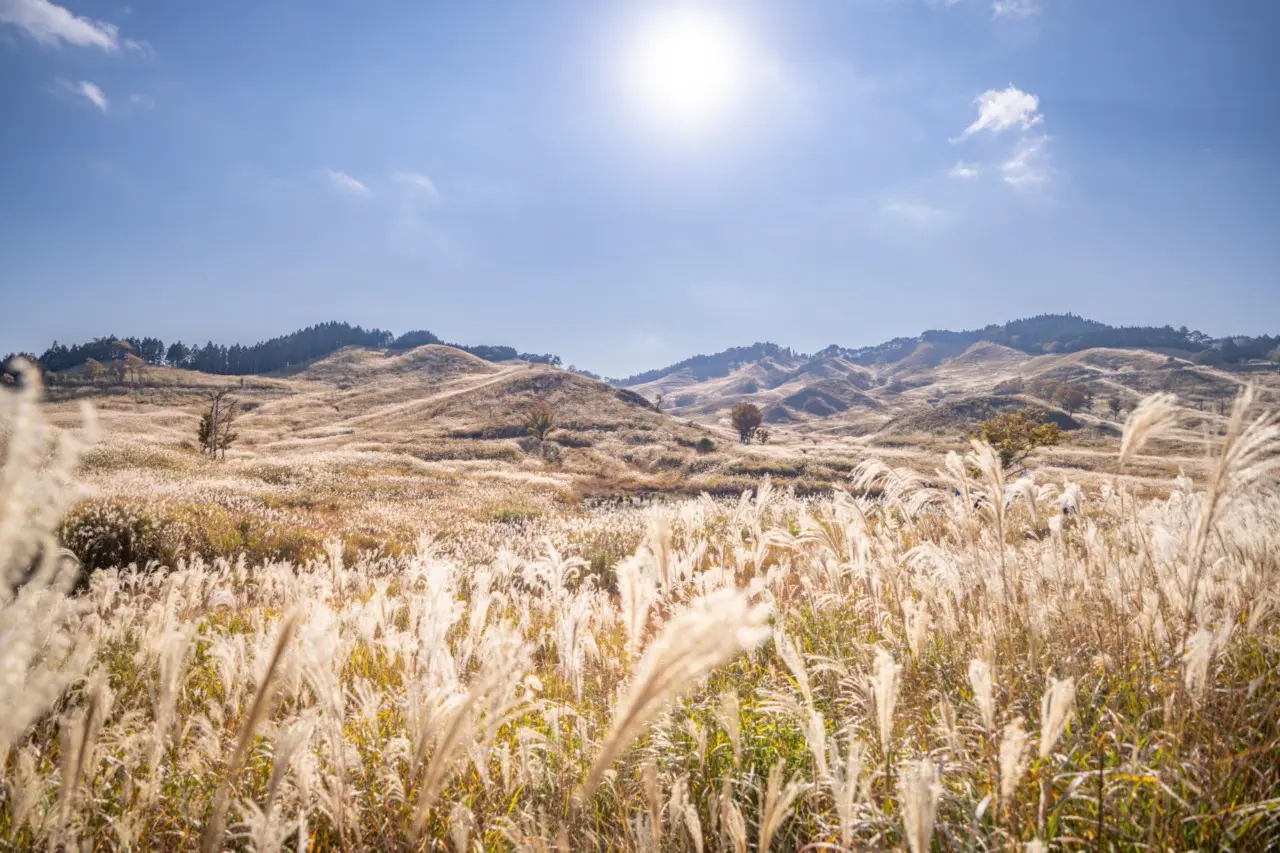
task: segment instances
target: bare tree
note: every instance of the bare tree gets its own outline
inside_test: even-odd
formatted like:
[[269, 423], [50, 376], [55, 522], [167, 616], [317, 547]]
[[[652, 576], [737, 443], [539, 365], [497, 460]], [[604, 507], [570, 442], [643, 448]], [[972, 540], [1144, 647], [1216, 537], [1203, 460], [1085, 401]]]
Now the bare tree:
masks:
[[229, 389], [222, 389], [212, 393], [209, 398], [208, 407], [202, 416], [198, 429], [198, 437], [201, 451], [209, 454], [216, 459], [220, 450], [224, 460], [227, 448], [238, 438], [232, 427], [239, 413], [239, 401], [231, 396]]
[[550, 404], [544, 401], [539, 401], [526, 413], [524, 425], [528, 433], [540, 441], [544, 440], [554, 426], [555, 420], [555, 414]]

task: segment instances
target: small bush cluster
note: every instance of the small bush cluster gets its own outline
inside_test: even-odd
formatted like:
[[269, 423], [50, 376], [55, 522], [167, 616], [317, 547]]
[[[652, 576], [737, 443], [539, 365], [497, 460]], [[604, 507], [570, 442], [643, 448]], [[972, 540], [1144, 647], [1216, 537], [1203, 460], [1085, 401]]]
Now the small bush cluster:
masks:
[[242, 556], [251, 562], [278, 561], [304, 563], [324, 555], [326, 536], [310, 528], [265, 522], [252, 516], [234, 513], [212, 505], [166, 505], [151, 507], [125, 501], [112, 500], [82, 504], [73, 510], [61, 524], [57, 533], [61, 544], [77, 557], [86, 573], [105, 568], [135, 565], [140, 568], [173, 569], [180, 559], [196, 556], [209, 560]]
[[75, 509], [60, 525], [58, 537], [62, 545], [75, 554], [85, 571], [132, 565], [143, 567], [153, 564], [173, 567], [184, 543], [180, 530], [144, 507], [124, 502], [109, 501], [87, 503]]

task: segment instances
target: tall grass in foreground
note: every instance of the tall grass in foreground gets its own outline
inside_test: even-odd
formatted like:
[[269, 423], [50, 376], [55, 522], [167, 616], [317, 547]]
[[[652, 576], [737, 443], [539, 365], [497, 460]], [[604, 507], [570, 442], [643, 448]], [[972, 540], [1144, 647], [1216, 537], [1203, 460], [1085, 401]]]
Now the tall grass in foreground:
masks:
[[[344, 562], [340, 549], [308, 565], [192, 561], [165, 573], [128, 567], [96, 573], [77, 597], [50, 533], [70, 496], [74, 444], [44, 427], [33, 388], [2, 395], [0, 500], [0, 763], [0, 844], [19, 849], [684, 849], [964, 849], [1261, 848], [1280, 842], [1280, 621], [1280, 500], [1274, 488], [1280, 438], [1275, 417], [1253, 412], [1248, 394], [1239, 400], [1208, 483], [1177, 480], [1166, 499], [1139, 503], [1120, 483], [1087, 495], [1072, 483], [1006, 482], [988, 447], [946, 459], [933, 481], [868, 462], [855, 476], [855, 488], [878, 486], [882, 501], [842, 492], [814, 501], [777, 493], [768, 482], [735, 504], [696, 499], [655, 511], [642, 547], [618, 567], [618, 590], [597, 589], [579, 560], [559, 554], [463, 564], [442, 558], [427, 539], [405, 559]], [[1132, 423], [1123, 447], [1131, 456], [1169, 416], [1161, 399]]]

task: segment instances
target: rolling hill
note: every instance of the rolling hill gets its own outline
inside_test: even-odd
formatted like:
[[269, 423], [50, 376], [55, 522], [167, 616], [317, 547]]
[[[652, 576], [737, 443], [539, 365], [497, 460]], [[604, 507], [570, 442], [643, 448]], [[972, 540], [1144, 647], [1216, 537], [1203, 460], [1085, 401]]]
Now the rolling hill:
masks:
[[1102, 413], [1114, 396], [1124, 411], [1145, 394], [1161, 390], [1176, 392], [1190, 407], [1217, 409], [1247, 381], [1269, 387], [1275, 383], [1274, 370], [1264, 363], [1249, 364], [1240, 356], [1235, 364], [1205, 364], [1195, 353], [1215, 350], [1230, 342], [1241, 353], [1265, 350], [1272, 338], [1214, 341], [1195, 332], [1152, 327], [1114, 327], [1070, 315], [1048, 315], [967, 332], [930, 331], [914, 338], [898, 338], [876, 346], [854, 349], [832, 346], [810, 356], [770, 343], [728, 349], [614, 382], [656, 401], [674, 415], [723, 425], [732, 406], [745, 401], [761, 407], [767, 423], [799, 432], [890, 437], [918, 431], [956, 434], [998, 410], [1033, 405], [1073, 426], [1078, 423], [1055, 405], [1054, 391], [1065, 386], [1085, 393], [1089, 409]]

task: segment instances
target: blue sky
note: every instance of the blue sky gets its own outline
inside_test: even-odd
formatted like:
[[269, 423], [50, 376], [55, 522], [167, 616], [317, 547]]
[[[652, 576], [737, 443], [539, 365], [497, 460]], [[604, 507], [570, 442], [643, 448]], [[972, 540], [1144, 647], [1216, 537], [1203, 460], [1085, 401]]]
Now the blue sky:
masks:
[[[1186, 324], [1216, 335], [1280, 332], [1280, 3], [1202, 0], [830, 0], [683, 4], [507, 0], [468, 3], [323, 0], [193, 3], [164, 0], [0, 0], [0, 349], [33, 349], [108, 333], [247, 343], [330, 318], [403, 331], [425, 327], [450, 340], [511, 344], [614, 376], [765, 338], [806, 350], [868, 344], [930, 328], [971, 327], [1046, 311], [1071, 311], [1113, 323]], [[731, 78], [682, 123], [649, 102], [644, 76], [669, 72], [637, 65], [655, 25], [684, 13], [712, 23]]]

